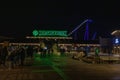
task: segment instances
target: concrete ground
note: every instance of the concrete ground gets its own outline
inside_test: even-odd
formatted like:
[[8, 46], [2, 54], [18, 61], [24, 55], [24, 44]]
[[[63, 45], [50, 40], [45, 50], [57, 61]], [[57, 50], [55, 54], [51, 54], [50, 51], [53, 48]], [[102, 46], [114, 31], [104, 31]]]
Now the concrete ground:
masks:
[[0, 66], [0, 80], [120, 80], [120, 64], [94, 64], [86, 63], [80, 60], [74, 60], [69, 56], [65, 57], [60, 57], [44, 58], [41, 59], [37, 62], [33, 62], [32, 65], [30, 61], [30, 65], [20, 66], [19, 67], [17, 66], [13, 69], [4, 68], [3, 66]]

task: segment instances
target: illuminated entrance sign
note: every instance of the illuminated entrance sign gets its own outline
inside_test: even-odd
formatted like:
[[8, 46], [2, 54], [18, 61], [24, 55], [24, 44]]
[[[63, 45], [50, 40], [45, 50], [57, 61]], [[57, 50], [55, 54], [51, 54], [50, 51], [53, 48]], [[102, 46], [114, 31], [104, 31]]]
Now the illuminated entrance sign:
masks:
[[54, 37], [55, 36], [65, 36], [63, 37], [67, 36], [67, 31], [61, 31], [49, 30], [33, 30], [33, 36], [46, 36], [44, 37], [50, 36]]

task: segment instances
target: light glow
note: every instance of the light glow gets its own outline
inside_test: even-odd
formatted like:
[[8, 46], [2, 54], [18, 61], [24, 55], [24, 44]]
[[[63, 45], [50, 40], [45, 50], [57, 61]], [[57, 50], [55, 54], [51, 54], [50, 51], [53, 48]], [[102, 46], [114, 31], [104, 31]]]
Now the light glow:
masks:
[[32, 34], [33, 32], [33, 36], [42, 36], [44, 37], [53, 36], [51, 37], [56, 36], [65, 36], [63, 37], [67, 36], [67, 31], [62, 31], [50, 30], [33, 30]]

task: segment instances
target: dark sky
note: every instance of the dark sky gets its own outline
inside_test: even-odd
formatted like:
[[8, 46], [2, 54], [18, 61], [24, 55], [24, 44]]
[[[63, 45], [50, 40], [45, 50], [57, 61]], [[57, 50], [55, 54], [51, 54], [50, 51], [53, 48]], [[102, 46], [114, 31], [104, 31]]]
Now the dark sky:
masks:
[[[112, 2], [113, 1], [105, 2], [96, 0], [96, 1], [89, 0], [88, 2], [87, 0], [81, 1], [82, 0], [76, 1], [77, 0], [71, 1], [66, 1], [62, 2], [55, 0], [57, 1], [50, 1], [52, 0], [47, 1], [47, 0], [43, 2], [33, 2], [27, 3], [27, 2], [19, 4], [14, 4], [11, 6], [0, 8], [0, 27], [1, 25], [0, 32], [0, 36], [20, 37], [23, 37], [27, 35], [32, 35], [32, 30], [37, 29], [41, 30], [43, 29], [45, 30], [50, 29], [55, 30], [55, 29], [71, 31], [86, 19], [92, 19], [93, 21], [89, 26], [90, 38], [96, 31], [97, 33], [97, 37], [101, 36], [104, 37], [109, 37], [111, 32], [115, 30], [116, 29], [120, 29], [120, 9], [119, 2], [115, 1], [115, 0]], [[85, 31], [84, 24], [83, 26], [84, 27], [79, 30], [79, 37], [80, 35], [82, 39]]]

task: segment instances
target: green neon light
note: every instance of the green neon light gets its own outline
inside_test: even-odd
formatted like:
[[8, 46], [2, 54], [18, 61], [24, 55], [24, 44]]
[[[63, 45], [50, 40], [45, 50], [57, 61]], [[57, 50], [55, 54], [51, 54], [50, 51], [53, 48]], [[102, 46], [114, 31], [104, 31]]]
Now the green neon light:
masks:
[[40, 33], [36, 30], [35, 30], [32, 32], [34, 37], [35, 36], [36, 36]]
[[67, 31], [60, 31], [50, 30], [52, 31], [46, 30], [34, 30], [33, 32], [33, 36], [67, 36]]

